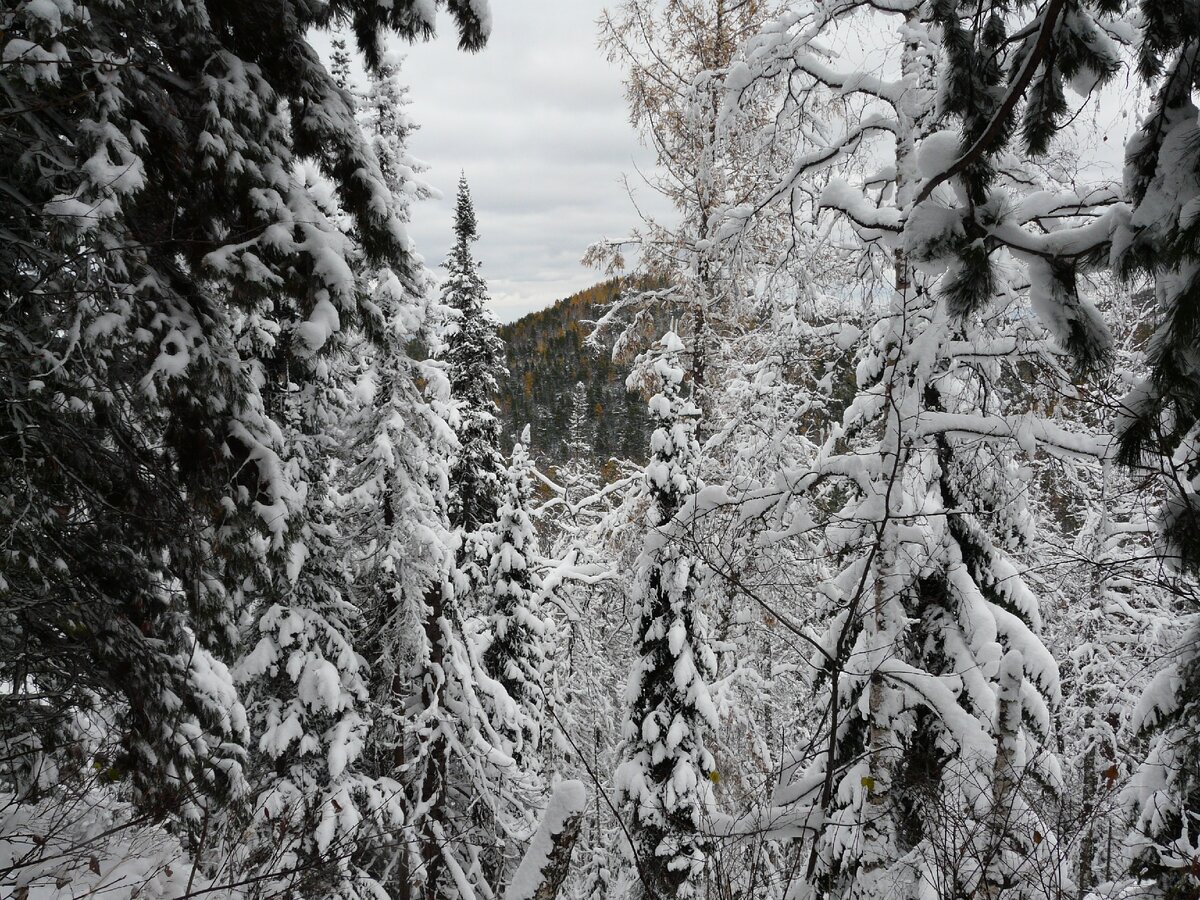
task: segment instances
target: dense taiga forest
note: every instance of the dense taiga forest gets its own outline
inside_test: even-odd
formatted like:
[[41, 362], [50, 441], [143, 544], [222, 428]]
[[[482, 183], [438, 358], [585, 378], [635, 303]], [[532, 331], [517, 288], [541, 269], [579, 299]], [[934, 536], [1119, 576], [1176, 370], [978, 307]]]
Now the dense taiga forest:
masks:
[[[526, 425], [530, 426], [535, 457], [547, 467], [555, 467], [577, 458], [601, 462], [616, 458], [645, 463], [651, 430], [646, 400], [637, 386], [627, 384], [634, 360], [614, 355], [602, 344], [591, 341], [594, 323], [621, 294], [621, 280], [603, 282], [498, 329], [506, 350], [507, 376], [501, 380], [499, 402], [506, 434], [514, 441]], [[652, 320], [661, 334], [671, 326], [665, 310]]]
[[638, 170], [658, 204], [631, 203], [629, 232], [578, 249], [600, 283], [502, 328], [479, 254], [491, 224], [461, 176], [440, 269], [424, 262], [413, 229], [437, 194], [412, 151], [414, 95], [396, 48], [430, 40], [482, 55], [518, 5], [475, 0], [6, 0], [0, 17], [0, 898], [265, 900], [1200, 900], [1200, 8], [1194, 0], [620, 0], [596, 5], [596, 42], [623, 84], [628, 117], [651, 162]]

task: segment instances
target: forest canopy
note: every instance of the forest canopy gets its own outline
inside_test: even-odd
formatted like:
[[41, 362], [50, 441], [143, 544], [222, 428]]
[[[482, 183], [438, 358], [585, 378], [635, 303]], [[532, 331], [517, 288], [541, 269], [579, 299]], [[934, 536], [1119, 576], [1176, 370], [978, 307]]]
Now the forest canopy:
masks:
[[[502, 327], [479, 251], [491, 223], [461, 174], [441, 268], [426, 265], [411, 230], [434, 191], [410, 145], [417, 123], [398, 46], [433, 39], [481, 54], [506, 11], [483, 0], [10, 1], [0, 16], [0, 894], [19, 900], [62, 897], [391, 900], [1199, 900], [1200, 873], [1200, 11], [1193, 0], [614, 0], [598, 14], [597, 46], [622, 74], [629, 120], [654, 163], [641, 174], [662, 204], [634, 206], [635, 226], [584, 251], [604, 281]], [[1135, 116], [1120, 171], [1104, 164], [1099, 109]]]

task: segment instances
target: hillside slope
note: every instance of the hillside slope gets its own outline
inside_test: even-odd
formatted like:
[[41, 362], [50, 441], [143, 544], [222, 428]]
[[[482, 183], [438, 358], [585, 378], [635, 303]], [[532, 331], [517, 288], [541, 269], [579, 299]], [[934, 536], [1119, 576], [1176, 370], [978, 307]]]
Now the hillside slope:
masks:
[[584, 346], [592, 321], [600, 314], [599, 308], [612, 300], [620, 289], [619, 282], [607, 280], [499, 329], [507, 348], [508, 379], [500, 385], [499, 403], [507, 439], [512, 440], [528, 423], [532, 429], [532, 451], [536, 457], [550, 464], [560, 464], [571, 458], [586, 456], [601, 460], [614, 456], [640, 461], [645, 459], [649, 432], [645, 399], [625, 388], [628, 367], [613, 362], [607, 352]]

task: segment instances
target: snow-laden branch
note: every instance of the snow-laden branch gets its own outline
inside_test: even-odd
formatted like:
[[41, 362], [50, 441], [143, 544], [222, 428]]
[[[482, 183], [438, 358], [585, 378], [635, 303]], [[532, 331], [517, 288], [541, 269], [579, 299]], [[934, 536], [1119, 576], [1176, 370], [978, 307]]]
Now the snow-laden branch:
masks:
[[1022, 98], [1050, 45], [1052, 36], [1066, 0], [1049, 0], [1034, 45], [1023, 61], [1022, 67], [1016, 79], [1012, 82], [1004, 99], [984, 130], [971, 146], [950, 166], [927, 181], [918, 195], [914, 205], [918, 205], [930, 197], [934, 189], [941, 184], [965, 171], [982, 156], [991, 150], [996, 142], [1003, 140], [1006, 135], [1009, 118]]
[[578, 837], [586, 802], [586, 791], [582, 782], [575, 780], [565, 780], [556, 785], [547, 805], [540, 824], [504, 895], [504, 900], [555, 900], [568, 873], [573, 849]]
[[1115, 450], [1111, 437], [1107, 435], [1072, 432], [1049, 421], [1031, 416], [974, 415], [927, 411], [921, 415], [914, 432], [922, 436], [946, 435], [1011, 438], [1027, 453], [1032, 454], [1038, 445], [1057, 458], [1108, 460], [1115, 458]]

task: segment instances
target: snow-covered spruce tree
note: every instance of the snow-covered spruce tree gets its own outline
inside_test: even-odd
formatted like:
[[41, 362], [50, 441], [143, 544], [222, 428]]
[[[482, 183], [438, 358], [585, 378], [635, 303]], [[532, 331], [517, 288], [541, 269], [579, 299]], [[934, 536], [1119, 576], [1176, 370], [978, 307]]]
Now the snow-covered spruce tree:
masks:
[[[480, 660], [482, 637], [462, 612], [458, 602], [465, 594], [466, 576], [453, 565], [460, 531], [447, 529], [443, 579], [427, 589], [423, 613], [424, 634], [411, 683], [415, 689], [405, 710], [406, 737], [399, 776], [405, 787], [405, 852], [400, 864], [404, 877], [401, 896], [433, 898], [468, 898], [498, 891], [507, 877], [517, 844], [531, 831], [536, 785], [507, 753], [508, 741], [494, 726], [491, 711], [498, 702], [512, 703], [500, 684], [489, 677]], [[499, 718], [511, 722], [518, 716], [506, 707]]]
[[[806, 238], [796, 244], [796, 210], [774, 204], [729, 242], [719, 239], [723, 209], [743, 207], [758, 195], [766, 178], [788, 162], [789, 142], [782, 136], [804, 126], [803, 117], [772, 116], [782, 85], [771, 81], [738, 109], [736, 127], [729, 124], [723, 102], [725, 73], [741, 59], [740, 43], [787, 4], [722, 0], [683, 0], [665, 3], [628, 0], [614, 4], [600, 19], [602, 46], [624, 70], [629, 116], [660, 165], [651, 186], [673, 205], [675, 222], [644, 215], [631, 237], [597, 244], [586, 257], [590, 262], [618, 264], [626, 251], [636, 250], [639, 278], [629, 280], [615, 303], [602, 316], [590, 342], [613, 342], [614, 357], [645, 350], [662, 331], [668, 315], [689, 350], [685, 357], [695, 404], [703, 411], [696, 429], [704, 450], [694, 475], [715, 483], [736, 479], [743, 488], [747, 468], [770, 458], [749, 445], [763, 436], [762, 396], [743, 407], [748, 393], [777, 391], [780, 398], [797, 396], [785, 380], [763, 371], [760, 385], [747, 389], [743, 377], [755, 364], [775, 318], [762, 286], [774, 273], [803, 258], [806, 269], [820, 268]], [[749, 659], [762, 649], [756, 634], [753, 650], [742, 641], [760, 622], [743, 581], [741, 593], [733, 587], [758, 563], [785, 581], [793, 575], [791, 547], [778, 546], [752, 560], [755, 536], [739, 522], [713, 516], [691, 524], [689, 552], [715, 561], [721, 576], [710, 589], [714, 630], [719, 629], [721, 674], [713, 700], [722, 714], [721, 740], [709, 744], [722, 772], [716, 792], [736, 831], [747, 823], [746, 810], [766, 800], [773, 767], [762, 727], [771, 717], [754, 715], [773, 702]], [[710, 890], [763, 896], [765, 869], [759, 832], [734, 834], [721, 841], [708, 872]], [[652, 385], [654, 352], [643, 352], [636, 368]], [[790, 244], [797, 252], [781, 262], [780, 250]], [[796, 433], [792, 423], [783, 423], [784, 432]]]
[[353, 461], [341, 482], [347, 486], [343, 500], [353, 521], [346, 526], [354, 565], [353, 595], [366, 623], [359, 647], [369, 661], [372, 725], [364, 752], [363, 769], [375, 777], [375, 819], [365, 822], [361, 864], [395, 897], [418, 897], [424, 870], [417, 836], [423, 810], [421, 749], [431, 722], [416, 714], [428, 704], [439, 707], [439, 685], [444, 679], [434, 660], [446, 653], [434, 615], [452, 566], [452, 538], [445, 515], [449, 491], [448, 462], [455, 446], [449, 419], [453, 416], [445, 373], [437, 365], [412, 358], [409, 349], [416, 341], [429, 346], [438, 312], [428, 300], [432, 286], [431, 273], [421, 269], [415, 284], [405, 285], [392, 272], [378, 272], [374, 290], [377, 314], [370, 322], [378, 337], [362, 345], [358, 356], [367, 362], [357, 388], [364, 398], [345, 432]]
[[[839, 261], [801, 221], [811, 193], [792, 192], [783, 203], [764, 202], [805, 128], [820, 128], [814, 107], [791, 102], [783, 80], [761, 79], [731, 108], [724, 102], [727, 76], [743, 67], [742, 41], [788, 4], [707, 0], [661, 3], [627, 0], [601, 18], [602, 40], [611, 57], [626, 68], [626, 93], [631, 117], [661, 165], [653, 186], [671, 202], [678, 214], [675, 224], [647, 219], [628, 240], [601, 243], [589, 253], [592, 260], [619, 260], [623, 250], [636, 246], [643, 283], [633, 282], [600, 320], [593, 341], [615, 334], [617, 353], [634, 349], [666, 311], [677, 312], [696, 404], [702, 408], [700, 477], [711, 484], [735, 483], [734, 493], [773, 483], [785, 458], [792, 467], [814, 451], [803, 433], [821, 414], [819, 399], [789, 379], [808, 364], [798, 346], [805, 324], [785, 325], [795, 310], [814, 307], [812, 284], [828, 277]], [[804, 587], [815, 578], [811, 558], [798, 541], [778, 541], [765, 552], [756, 537], [762, 522], [730, 506], [706, 513], [689, 526], [689, 551], [712, 563], [717, 575], [708, 590], [721, 678], [712, 685], [721, 722], [720, 739], [709, 744], [721, 773], [716, 795], [726, 819], [708, 871], [709, 891], [767, 897], [786, 890], [786, 876], [776, 877], [776, 846], [767, 846], [757, 811], [767, 804], [776, 769], [771, 742], [800, 715], [773, 716], [780, 698], [768, 686], [773, 665], [794, 651], [776, 612], [813, 606]]]
[[[411, 347], [420, 346], [439, 354], [446, 311], [433, 298], [433, 274], [417, 261], [405, 269], [367, 264], [362, 275], [366, 314], [349, 339], [355, 381], [352, 405], [336, 433], [341, 437], [346, 464], [332, 478], [338, 489], [345, 552], [353, 572], [352, 596], [363, 621], [356, 648], [371, 664], [367, 684], [372, 722], [357, 764], [363, 776], [360, 793], [362, 816], [355, 834], [337, 847], [361, 882], [400, 898], [470, 897], [496, 891], [481, 882], [480, 848], [495, 842], [495, 835], [478, 828], [479, 809], [493, 810], [508, 791], [520, 791], [521, 779], [504, 756], [502, 738], [493, 730], [476, 687], [489, 685], [456, 602], [465, 582], [456, 566], [461, 537], [449, 524], [450, 466], [458, 448], [454, 430], [458, 417], [444, 363], [412, 356]], [[402, 223], [409, 221], [412, 202], [430, 194], [418, 176], [424, 167], [412, 158], [405, 142], [415, 127], [404, 108], [406, 92], [393, 59], [385, 56], [364, 97], [360, 116]]]
[[[673, 204], [676, 222], [646, 217], [629, 239], [602, 242], [588, 252], [590, 262], [619, 262], [625, 250], [637, 249], [639, 273], [600, 320], [591, 341], [614, 339], [614, 356], [642, 349], [662, 331], [667, 314], [677, 315], [695, 402], [704, 413], [697, 427], [704, 450], [696, 475], [712, 484], [735, 480], [740, 491], [758, 474], [773, 481], [772, 460], [791, 455], [805, 442], [789, 414], [803, 408], [802, 392], [789, 382], [781, 365], [795, 335], [772, 331], [780, 322], [778, 301], [802, 306], [809, 298], [802, 283], [828, 271], [830, 259], [797, 223], [804, 198], [797, 192], [788, 204], [762, 204], [763, 189], [790, 160], [791, 137], [810, 125], [809, 110], [780, 115], [774, 105], [788, 94], [782, 82], [765, 80], [731, 112], [724, 106], [725, 76], [741, 62], [741, 42], [787, 4], [702, 0], [662, 3], [627, 0], [612, 7], [601, 20], [602, 43], [612, 58], [626, 69], [626, 95], [631, 118], [660, 163], [653, 187]], [[721, 739], [710, 744], [722, 775], [715, 793], [729, 817], [709, 870], [709, 890], [765, 896], [786, 886], [769, 871], [773, 865], [751, 810], [767, 802], [775, 771], [767, 735], [783, 722], [771, 718], [772, 697], [755, 662], [777, 620], [757, 605], [789, 597], [779, 608], [789, 608], [799, 593], [789, 588], [812, 581], [798, 548], [781, 543], [760, 553], [753, 528], [734, 511], [728, 516], [706, 515], [689, 527], [690, 552], [713, 562], [718, 574], [709, 598], [721, 677], [714, 685], [714, 701], [722, 718]], [[744, 227], [724, 240], [727, 210], [738, 210]], [[778, 588], [776, 596], [755, 595], [756, 582]], [[644, 353], [638, 371], [647, 370], [655, 355]], [[761, 213], [748, 222], [751, 205]], [[766, 409], [778, 418], [763, 420]]]
[[332, 47], [330, 57], [330, 73], [338, 87], [345, 91], [350, 89], [350, 72], [351, 58], [346, 46], [345, 39], [339, 35], [331, 40]]
[[707, 683], [715, 676], [716, 662], [707, 638], [707, 616], [700, 603], [706, 572], [702, 561], [684, 550], [674, 531], [682, 526], [676, 515], [698, 487], [695, 474], [699, 453], [694, 426], [700, 410], [684, 396], [683, 344], [671, 331], [660, 342], [652, 370], [662, 386], [649, 405], [655, 428], [651, 440], [652, 455], [645, 472], [645, 489], [650, 499], [644, 548], [637, 561], [635, 591], [642, 608], [636, 641], [636, 657], [626, 690], [627, 714], [622, 730], [621, 762], [615, 777], [617, 799], [631, 834], [634, 874], [648, 898], [697, 897], [712, 839], [705, 831], [711, 814], [714, 760], [707, 746], [708, 734], [718, 726]]
[[432, 194], [431, 188], [418, 177], [426, 170], [425, 164], [414, 158], [407, 147], [412, 135], [419, 127], [409, 113], [409, 90], [400, 75], [402, 58], [397, 55], [389, 54], [383, 57], [378, 70], [369, 73], [368, 86], [360, 101], [362, 125], [369, 138], [384, 178], [400, 202], [407, 204], [429, 198]]
[[347, 521], [330, 488], [342, 460], [337, 426], [346, 413], [346, 398], [338, 365], [324, 365], [303, 390], [280, 397], [294, 480], [306, 487], [287, 519], [288, 561], [264, 601], [251, 609], [252, 625], [244, 641], [248, 651], [237, 668], [258, 750], [251, 772], [255, 793], [247, 828], [236, 840], [228, 870], [234, 881], [250, 880], [249, 895], [267, 897], [293, 892], [350, 898], [372, 895], [375, 886], [370, 874], [359, 868], [352, 850], [368, 830], [363, 824], [371, 814], [373, 782], [358, 766], [371, 716], [360, 641], [365, 631], [361, 612], [352, 604], [349, 585], [352, 575], [343, 527]]
[[[504, 368], [503, 346], [471, 245], [478, 239], [477, 221], [465, 175], [459, 180], [454, 223], [455, 243], [444, 264], [447, 274], [442, 290], [442, 311], [446, 319], [435, 354], [445, 367], [453, 410], [451, 421], [456, 441], [450, 460], [450, 489], [447, 512], [454, 554], [441, 596], [429, 598], [435, 621], [442, 621], [439, 652], [456, 667], [446, 686], [458, 705], [446, 726], [456, 732], [450, 743], [472, 757], [480, 756], [471, 744], [484, 740], [495, 748], [492, 757], [462, 759], [466, 777], [451, 767], [449, 786], [466, 778], [469, 790], [454, 789], [463, 797], [443, 796], [441, 814], [451, 815], [465, 852], [471, 856], [459, 867], [496, 891], [516, 857], [511, 853], [512, 841], [530, 810], [528, 803], [515, 800], [534, 785], [510, 755], [519, 744], [507, 741], [506, 734], [522, 715], [503, 685], [489, 675], [482, 653], [488, 639], [485, 622], [490, 610], [488, 559], [492, 530], [503, 502], [506, 468], [499, 448], [500, 428], [495, 396]], [[470, 827], [459, 819], [470, 817]]]
[[[197, 843], [207, 827], [204, 797], [240, 784], [238, 705], [211, 653], [230, 654], [239, 615], [257, 618], [294, 589], [284, 574], [302, 556], [306, 479], [322, 469], [309, 448], [295, 448], [284, 395], [306, 392], [324, 364], [329, 336], [359, 316], [361, 294], [343, 276], [351, 266], [344, 236], [318, 208], [296, 164], [307, 159], [326, 176], [325, 193], [337, 197], [367, 259], [407, 265], [409, 254], [391, 199], [343, 99], [305, 39], [312, 27], [352, 24], [372, 66], [385, 33], [432, 34], [435, 4], [336, 2], [319, 8], [290, 2], [264, 10], [244, 3], [111, 9], [102, 16], [79, 4], [20, 2], [3, 11], [4, 88], [11, 111], [0, 132], [5, 178], [21, 187], [4, 191], [9, 237], [0, 255], [7, 309], [1, 356], [12, 403], [5, 406], [3, 497], [34, 499], [32, 508], [3, 507], [12, 555], [4, 575], [5, 682], [37, 690], [35, 741], [53, 750], [56, 726], [80, 706], [110, 703], [121, 749], [100, 764], [150, 815], [189, 818]], [[466, 45], [478, 47], [488, 26], [480, 4], [452, 3]], [[5, 703], [7, 733], [28, 732], [33, 705]]]
[[483, 658], [486, 670], [512, 701], [509, 720], [500, 716], [501, 708], [494, 711], [498, 729], [506, 737], [514, 759], [523, 766], [537, 768], [544, 735], [549, 727], [546, 710], [553, 698], [548, 693], [548, 647], [553, 639], [553, 623], [538, 611], [541, 582], [535, 567], [537, 560], [537, 536], [529, 513], [532, 491], [529, 456], [523, 442], [529, 441], [530, 430], [527, 425], [520, 441], [515, 444], [505, 479], [503, 499], [487, 550], [486, 592], [489, 605], [489, 642]]
[[444, 336], [445, 345], [439, 357], [445, 361], [458, 417], [455, 431], [460, 445], [451, 470], [452, 495], [450, 510], [451, 524], [465, 534], [464, 552], [472, 551], [471, 541], [480, 528], [495, 522], [500, 502], [505, 467], [499, 445], [500, 428], [495, 398], [499, 378], [504, 374], [504, 351], [494, 316], [489, 308], [487, 289], [471, 246], [478, 238], [477, 221], [466, 178], [459, 179], [454, 225], [455, 243], [444, 264], [447, 274], [441, 297], [450, 317]]
[[1193, 615], [1191, 626], [1169, 665], [1148, 687], [1133, 715], [1133, 727], [1152, 739], [1150, 752], [1129, 783], [1126, 794], [1133, 801], [1137, 816], [1130, 839], [1133, 875], [1154, 882], [1158, 895], [1171, 900], [1192, 900], [1200, 890], [1200, 875], [1197, 871], [1197, 861], [1200, 857], [1200, 730], [1200, 648], [1200, 630]]
[[[261, 640], [242, 667], [244, 676], [268, 682], [253, 687], [253, 709], [266, 719], [260, 744], [278, 778], [265, 778], [254, 816], [266, 821], [264, 837], [245, 863], [271, 877], [256, 875], [253, 891], [269, 895], [288, 889], [345, 896], [372, 895], [407, 878], [401, 834], [406, 820], [400, 769], [403, 765], [403, 719], [412, 689], [402, 680], [422, 657], [426, 594], [445, 585], [450, 537], [445, 526], [446, 462], [452, 449], [443, 373], [411, 359], [407, 347], [429, 327], [430, 274], [417, 259], [395, 258], [381, 265], [353, 257], [357, 289], [365, 295], [362, 318], [328, 340], [340, 351], [319, 368], [310, 391], [281, 398], [299, 465], [311, 467], [288, 575], [295, 585], [258, 623]], [[361, 120], [401, 225], [410, 221], [412, 202], [429, 194], [405, 145], [412, 128], [395, 62], [386, 55], [371, 79]], [[340, 209], [323, 210], [338, 222]], [[316, 183], [315, 195], [331, 196]]]
[[[445, 590], [452, 535], [445, 529], [446, 461], [451, 445], [444, 381], [436, 370], [413, 363], [406, 345], [428, 327], [429, 274], [415, 258], [393, 254], [380, 265], [367, 258], [355, 261], [359, 292], [366, 297], [358, 327], [338, 343], [368, 365], [356, 373], [367, 404], [358, 422], [367, 429], [347, 434], [341, 427], [348, 400], [344, 395], [300, 410], [292, 423], [313, 448], [324, 442], [313, 457], [321, 470], [310, 481], [301, 518], [303, 557], [294, 599], [269, 611], [258, 627], [265, 635], [245, 668], [263, 668], [262, 656], [271, 655], [265, 673], [277, 678], [278, 661], [264, 647], [280, 644], [295, 696], [288, 700], [288, 682], [266, 693], [267, 730], [260, 742], [279, 774], [256, 807], [270, 823], [265, 839], [267, 871], [300, 872], [300, 877], [255, 880], [256, 890], [269, 894], [284, 887], [346, 896], [371, 895], [410, 881], [404, 842], [397, 840], [409, 818], [403, 799], [404, 735], [396, 720], [411, 712], [413, 690], [397, 678], [403, 666], [417, 670], [417, 694], [426, 685], [413, 661], [429, 658], [417, 635], [428, 637], [427, 595]], [[407, 154], [406, 141], [413, 128], [395, 61], [385, 56], [370, 77], [362, 120], [397, 222], [408, 223], [411, 203], [430, 193], [416, 176], [422, 167]], [[353, 572], [347, 565], [365, 530], [377, 555]], [[325, 498], [328, 483], [343, 485], [344, 502], [336, 508]], [[369, 445], [364, 465], [352, 466], [355, 438]], [[357, 580], [359, 607], [347, 602], [348, 584]], [[377, 674], [368, 686], [363, 656], [369, 656]], [[380, 726], [364, 757], [371, 722]], [[345, 384], [346, 364], [331, 369]], [[408, 238], [399, 232], [400, 248], [410, 253]]]
[[1197, 238], [1200, 222], [1190, 211], [1200, 196], [1200, 149], [1197, 145], [1197, 95], [1200, 90], [1200, 27], [1186, 11], [1162, 0], [1145, 0], [1140, 4], [1143, 21], [1138, 70], [1156, 91], [1152, 108], [1126, 149], [1125, 183], [1134, 205], [1129, 223], [1115, 238], [1113, 254], [1119, 269], [1129, 277], [1151, 277], [1158, 303], [1157, 329], [1149, 347], [1150, 376], [1126, 399], [1128, 409], [1121, 435], [1126, 463], [1140, 464], [1144, 453], [1161, 458], [1171, 490], [1164, 514], [1164, 530], [1169, 543], [1168, 552], [1182, 568], [1200, 568], [1200, 483], [1195, 481], [1200, 448], [1200, 368], [1193, 351], [1200, 334], [1200, 267]]
[[[370, 665], [366, 681], [371, 721], [358, 769], [371, 780], [362, 794], [371, 812], [361, 820], [354, 844], [339, 847], [392, 896], [410, 896], [412, 853], [404, 828], [411, 814], [403, 778], [407, 749], [416, 742], [408, 712], [422, 690], [421, 663], [429, 659], [426, 594], [446, 580], [448, 535], [444, 504], [449, 488], [447, 464], [453, 446], [448, 385], [440, 366], [414, 357], [410, 348], [436, 343], [434, 324], [438, 317], [432, 273], [415, 257], [410, 267], [366, 266], [361, 276], [367, 313], [348, 338], [348, 374], [355, 381], [345, 418], [334, 430], [341, 439], [343, 466], [331, 476], [339, 495], [343, 544], [351, 574], [350, 595], [361, 618], [356, 649]], [[413, 202], [430, 196], [430, 188], [418, 177], [425, 167], [411, 157], [406, 141], [415, 127], [405, 110], [407, 89], [400, 83], [397, 60], [385, 54], [377, 71], [368, 73], [368, 87], [360, 99], [359, 119], [395, 201], [398, 219], [405, 225], [411, 220]]]
[[[1147, 354], [1151, 374], [1125, 399], [1126, 413], [1120, 436], [1125, 463], [1162, 470], [1166, 502], [1161, 515], [1164, 559], [1187, 581], [1187, 592], [1195, 598], [1195, 577], [1200, 568], [1200, 374], [1195, 348], [1200, 337], [1200, 218], [1194, 213], [1200, 198], [1200, 130], [1197, 97], [1200, 86], [1200, 24], [1187, 9], [1163, 0], [1144, 0], [1139, 6], [1142, 27], [1138, 69], [1155, 90], [1152, 108], [1126, 149], [1126, 186], [1134, 205], [1127, 229], [1115, 237], [1113, 255], [1120, 270], [1130, 277], [1152, 277], [1158, 306], [1158, 323]], [[1136, 721], [1154, 737], [1150, 754], [1133, 781], [1131, 795], [1139, 811], [1134, 833], [1133, 874], [1153, 880], [1166, 897], [1195, 897], [1200, 889], [1200, 626], [1192, 624], [1171, 666], [1157, 678], [1143, 699]], [[1200, 613], [1193, 602], [1192, 615]]]
[[[1104, 249], [1109, 223], [1061, 220], [1098, 211], [1075, 195], [1027, 194], [1032, 180], [1009, 149], [1018, 105], [1026, 95], [1022, 150], [1042, 153], [1058, 125], [1063, 75], [1112, 76], [1117, 59], [1088, 7], [1051, 4], [1026, 18], [1002, 4], [904, 3], [881, 13], [834, 1], [780, 19], [747, 47], [745, 65], [729, 73], [734, 98], [759, 79], [784, 78], [804, 96], [829, 92], [850, 100], [854, 115], [807, 138], [768, 196], [791, 197], [798, 191], [816, 191], [869, 253], [887, 261], [885, 303], [861, 345], [857, 396], [814, 463], [783, 474], [790, 492], [802, 497], [800, 521], [823, 522], [834, 577], [822, 586], [832, 621], [815, 660], [827, 676], [826, 752], [798, 763], [808, 770], [779, 796], [803, 809], [803, 824], [815, 829], [800, 889], [832, 896], [1037, 892], [1047, 842], [1031, 801], [1058, 773], [1044, 747], [1059, 689], [1056, 666], [1037, 637], [1039, 609], [1015, 559], [1032, 535], [1013, 449], [1032, 449], [1034, 435], [1074, 451], [1086, 446], [1023, 414], [1013, 416], [1005, 370], [1024, 352], [1053, 353], [1028, 316], [1015, 314], [1023, 277], [1031, 279], [1030, 304], [1054, 336], [1086, 364], [1104, 353], [1105, 331], [1074, 289], [1077, 263]], [[901, 20], [895, 40], [884, 48], [884, 71], [836, 70], [820, 45], [837, 30], [858, 23], [878, 31], [882, 14]], [[823, 187], [813, 176], [866, 145], [889, 154], [862, 190], [836, 178]], [[850, 494], [831, 517], [820, 492], [836, 481]]]
[[[399, 824], [378, 835], [368, 866], [400, 898], [456, 898], [494, 895], [500, 888], [516, 843], [531, 831], [532, 785], [508, 754], [508, 743], [493, 723], [492, 710], [499, 704], [506, 722], [516, 718], [505, 690], [483, 669], [481, 625], [462, 604], [477, 600], [485, 576], [474, 555], [483, 534], [474, 528], [468, 552], [464, 527], [450, 518], [457, 491], [450, 475], [460, 454], [463, 404], [454, 392], [452, 353], [445, 324], [455, 311], [427, 300], [427, 288], [392, 277], [379, 280], [377, 326], [387, 338], [365, 374], [363, 387], [372, 398], [359, 433], [361, 454], [353, 492], [367, 501], [357, 588], [373, 634], [370, 644], [376, 733], [369, 743], [372, 771], [394, 778], [395, 792], [378, 795], [390, 818], [399, 814]], [[398, 117], [390, 151], [402, 184], [417, 170], [402, 143], [413, 125]], [[434, 357], [419, 363], [409, 355], [408, 347], [418, 338]], [[368, 123], [378, 138], [387, 108], [373, 115], [368, 102]]]
[[587, 386], [583, 381], [577, 381], [571, 390], [571, 407], [569, 416], [565, 446], [568, 464], [572, 462], [584, 463], [594, 452], [594, 434], [595, 430], [590, 413]]

